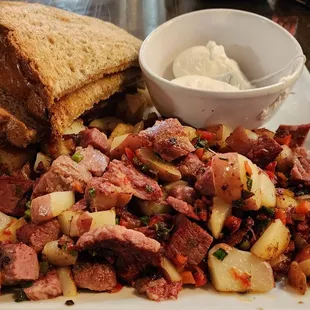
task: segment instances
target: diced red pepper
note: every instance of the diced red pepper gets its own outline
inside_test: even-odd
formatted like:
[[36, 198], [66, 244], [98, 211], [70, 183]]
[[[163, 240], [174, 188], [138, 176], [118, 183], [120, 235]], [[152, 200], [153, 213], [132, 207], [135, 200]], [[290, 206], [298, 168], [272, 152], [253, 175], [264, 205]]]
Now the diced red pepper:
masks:
[[303, 202], [299, 203], [295, 209], [295, 212], [298, 214], [302, 214], [307, 215], [310, 211], [310, 202], [308, 201], [301, 201]]
[[277, 178], [275, 174], [276, 173], [274, 173], [270, 171], [266, 171], [265, 169], [265, 172], [273, 183], [276, 184], [277, 182]]
[[199, 148], [194, 152], [196, 156], [200, 159], [201, 159], [204, 153], [204, 149], [203, 148]]
[[201, 139], [205, 140], [210, 141], [214, 139], [216, 137], [214, 133], [207, 131], [203, 130], [199, 130], [198, 128], [197, 133], [200, 137]]
[[191, 284], [195, 285], [196, 283], [196, 282], [191, 271], [183, 271], [181, 274], [183, 284]]
[[265, 170], [275, 173], [275, 169], [277, 165], [277, 163], [278, 162], [274, 161], [270, 163], [265, 167]]
[[120, 283], [117, 283], [112, 289], [110, 292], [112, 293], [116, 293], [120, 291], [123, 287]]
[[131, 149], [126, 147], [125, 149], [125, 153], [127, 157], [131, 162], [135, 156], [135, 154]]
[[228, 216], [226, 220], [225, 221], [224, 226], [226, 227], [233, 233], [237, 231], [239, 229], [242, 222], [243, 221], [239, 218], [234, 216]]
[[292, 137], [290, 134], [289, 135], [282, 137], [276, 137], [275, 139], [279, 144], [284, 145], [289, 145], [291, 141]]
[[82, 182], [76, 181], [75, 180], [72, 184], [72, 187], [73, 191], [80, 193], [84, 193], [83, 187], [81, 183]]
[[12, 234], [12, 232], [8, 230], [4, 230], [3, 233], [3, 234], [7, 236], [11, 236]]
[[193, 277], [194, 277], [196, 283], [196, 287], [200, 287], [205, 285], [207, 282], [207, 278], [202, 269], [197, 266], [194, 266], [194, 267], [196, 270], [197, 271], [193, 273]]
[[285, 226], [287, 222], [287, 215], [285, 210], [280, 209], [276, 209], [275, 212], [275, 219], [280, 219]]
[[182, 267], [187, 263], [188, 259], [189, 258], [183, 255], [178, 253], [176, 256], [175, 262], [176, 262], [177, 267]]

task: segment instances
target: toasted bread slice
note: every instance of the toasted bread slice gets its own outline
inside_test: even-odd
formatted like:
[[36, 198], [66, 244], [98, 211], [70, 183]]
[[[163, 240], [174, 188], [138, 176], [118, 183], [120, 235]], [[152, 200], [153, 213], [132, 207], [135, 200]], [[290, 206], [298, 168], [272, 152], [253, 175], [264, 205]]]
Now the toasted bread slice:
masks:
[[97, 19], [80, 15], [51, 7], [37, 4], [10, 2], [0, 2], [0, 33], [4, 42], [12, 52], [16, 58], [19, 68], [30, 86], [44, 101], [47, 107], [51, 106], [61, 98], [84, 86], [100, 79], [105, 75], [122, 71], [129, 67], [137, 65], [138, 55], [141, 41], [114, 25], [110, 23]]
[[18, 147], [26, 147], [28, 144], [37, 142], [44, 133], [40, 124], [35, 120], [28, 115], [25, 110], [21, 101], [17, 99], [12, 96], [7, 95], [1, 88], [0, 91], [0, 124], [1, 140], [5, 140], [10, 143]]

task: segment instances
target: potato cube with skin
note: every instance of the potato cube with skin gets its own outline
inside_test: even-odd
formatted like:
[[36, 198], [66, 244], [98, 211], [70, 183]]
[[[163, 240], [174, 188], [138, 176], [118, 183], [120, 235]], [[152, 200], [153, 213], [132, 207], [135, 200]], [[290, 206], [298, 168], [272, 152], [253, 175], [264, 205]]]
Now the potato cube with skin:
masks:
[[165, 257], [162, 257], [161, 260], [161, 266], [163, 270], [164, 275], [166, 279], [167, 280], [171, 282], [183, 281], [182, 280], [182, 278], [175, 266]]
[[264, 172], [260, 171], [259, 176], [260, 187], [261, 195], [261, 205], [270, 208], [274, 208], [276, 205], [276, 189], [274, 185], [270, 179]]
[[18, 219], [13, 218], [8, 227], [4, 229], [4, 230], [0, 232], [0, 243], [3, 242], [9, 242], [13, 243], [17, 242], [16, 233], [17, 230], [21, 227], [27, 223], [23, 217]]
[[270, 264], [250, 253], [245, 251], [241, 251], [226, 244], [222, 243], [214, 246], [208, 253], [208, 266], [212, 283], [216, 290], [223, 292], [267, 292], [274, 288], [274, 278], [272, 269]]
[[68, 135], [77, 134], [82, 131], [86, 129], [86, 128], [83, 123], [83, 120], [81, 119], [77, 119], [69, 126], [63, 130], [63, 135]]
[[41, 173], [47, 171], [47, 170], [50, 166], [52, 161], [52, 159], [43, 153], [42, 152], [38, 152], [36, 158], [34, 166], [34, 171], [37, 173]]
[[133, 126], [129, 124], [121, 123], [115, 127], [110, 136], [111, 139], [113, 139], [113, 138], [127, 134], [129, 134], [133, 132]]
[[13, 218], [1, 212], [0, 213], [0, 232], [9, 226], [9, 225], [13, 219]]
[[209, 126], [205, 129], [215, 134], [215, 138], [210, 141], [208, 145], [213, 146], [217, 145], [221, 148], [224, 148], [226, 145], [226, 140], [229, 136], [231, 134], [231, 130], [229, 128], [222, 124], [218, 124], [218, 125]]
[[287, 248], [290, 241], [291, 236], [289, 231], [280, 219], [276, 219], [273, 223], [269, 225], [269, 226], [251, 248], [251, 253], [265, 260], [271, 260], [277, 257], [284, 252]]
[[208, 223], [208, 226], [212, 234], [215, 239], [218, 239], [223, 228], [226, 218], [231, 215], [232, 209], [232, 208], [231, 204], [226, 202], [222, 199], [219, 197], [213, 197], [213, 203], [211, 216]]
[[91, 230], [102, 227], [105, 225], [115, 225], [116, 223], [116, 214], [115, 209], [111, 209], [106, 211], [101, 211], [97, 212], [87, 213], [92, 219], [92, 223], [90, 229]]
[[63, 296], [68, 297], [73, 297], [77, 295], [77, 287], [73, 279], [71, 269], [68, 267], [58, 267], [56, 270], [60, 281], [61, 287], [62, 293], [63, 291]]
[[36, 198], [32, 200], [31, 205], [31, 216], [32, 222], [37, 224], [51, 219], [57, 216], [74, 205], [75, 203], [75, 199], [74, 192], [70, 191], [63, 192], [55, 192], [42, 196]]
[[125, 148], [128, 148], [133, 151], [143, 146], [142, 143], [143, 145], [141, 138], [136, 134], [123, 134], [125, 135], [118, 136], [113, 139], [111, 145], [110, 154], [112, 158], [120, 159], [123, 154], [124, 154], [125, 150]]

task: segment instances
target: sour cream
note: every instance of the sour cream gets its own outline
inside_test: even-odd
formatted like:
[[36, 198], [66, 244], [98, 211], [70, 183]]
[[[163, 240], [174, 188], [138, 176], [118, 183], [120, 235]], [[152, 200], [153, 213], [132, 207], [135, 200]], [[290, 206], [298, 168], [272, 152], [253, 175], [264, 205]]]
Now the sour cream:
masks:
[[[197, 76], [202, 76], [219, 81], [220, 81], [235, 87], [234, 90], [243, 90], [253, 88], [253, 86], [244, 75], [236, 61], [227, 57], [224, 47], [222, 45], [218, 45], [213, 41], [209, 41], [206, 46], [195, 46], [188, 49], [179, 54], [173, 63], [173, 73], [176, 79], [186, 76], [192, 76], [193, 81], [189, 83], [189, 78], [179, 81], [186, 82], [188, 84], [197, 85], [198, 80]], [[198, 82], [200, 86], [204, 85], [210, 87], [210, 81]], [[216, 87], [218, 86], [223, 90], [222, 84], [217, 83], [212, 86]]]

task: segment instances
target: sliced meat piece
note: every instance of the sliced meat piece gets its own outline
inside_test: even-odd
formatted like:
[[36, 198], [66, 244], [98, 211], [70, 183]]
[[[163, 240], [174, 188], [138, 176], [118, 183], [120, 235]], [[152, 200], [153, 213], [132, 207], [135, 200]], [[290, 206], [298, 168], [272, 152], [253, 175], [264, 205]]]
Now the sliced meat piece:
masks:
[[112, 266], [108, 264], [97, 263], [83, 262], [79, 262], [74, 265], [73, 272], [73, 277], [76, 284], [79, 288], [83, 288], [88, 289], [94, 291], [104, 291], [111, 290], [117, 283], [116, 275], [114, 270]]
[[274, 160], [280, 154], [282, 150], [282, 148], [279, 143], [278, 143], [273, 139], [267, 136], [261, 136], [246, 155], [246, 156], [256, 164], [261, 167], [264, 167]]
[[86, 185], [92, 178], [91, 174], [84, 165], [80, 165], [73, 161], [70, 157], [66, 155], [62, 155], [57, 158], [52, 164], [49, 171], [42, 176], [35, 185], [32, 197], [33, 198], [56, 191], [65, 191], [72, 190], [82, 192], [84, 192]]
[[39, 276], [41, 277], [30, 286], [31, 287], [24, 288], [24, 291], [26, 295], [29, 299], [34, 301], [50, 299], [55, 298], [61, 295], [62, 295], [62, 291], [60, 281], [57, 274], [56, 270], [55, 269], [50, 271], [45, 275]]
[[184, 214], [189, 217], [195, 220], [199, 220], [199, 218], [197, 214], [195, 212], [193, 207], [189, 204], [179, 199], [169, 196], [166, 200], [167, 203], [171, 205], [174, 209], [180, 213]]
[[310, 129], [310, 122], [309, 124], [297, 125], [296, 126], [290, 125], [280, 125], [275, 134], [275, 139], [280, 138], [284, 138], [288, 136], [289, 135], [291, 135], [291, 137], [289, 145], [290, 148], [300, 147], [304, 145], [306, 139]]
[[172, 236], [166, 248], [166, 255], [174, 262], [178, 253], [188, 258], [187, 263], [194, 265], [198, 265], [206, 255], [211, 244], [213, 239], [206, 231], [196, 224], [187, 219], [186, 217], [181, 215], [178, 219], [177, 223], [177, 227]]
[[33, 281], [38, 279], [39, 275], [39, 265], [37, 255], [35, 251], [30, 247], [21, 243], [16, 244], [9, 244], [0, 246], [0, 272], [2, 276], [2, 285], [12, 285], [20, 283], [22, 281]]
[[195, 150], [188, 137], [184, 128], [181, 124], [177, 119], [170, 118], [163, 121], [156, 121], [154, 126], [140, 132], [139, 135], [141, 137], [152, 145], [154, 151], [160, 154], [163, 160], [170, 162], [173, 160], [182, 156], [185, 156], [189, 153]]
[[117, 215], [120, 217], [119, 224], [119, 225], [124, 226], [129, 229], [132, 229], [137, 228], [142, 226], [142, 222], [141, 221], [138, 217], [127, 210], [127, 208], [117, 208], [116, 211]]
[[132, 191], [128, 191], [125, 186], [125, 189], [119, 186], [117, 186], [107, 181], [103, 178], [95, 178], [89, 182], [86, 188], [85, 193], [85, 199], [89, 205], [92, 211], [99, 211], [108, 210], [115, 207], [123, 207], [128, 204], [132, 197]]
[[176, 299], [178, 298], [178, 294], [182, 289], [182, 283], [181, 281], [169, 283], [163, 278], [158, 279], [154, 280], [147, 279], [143, 278], [145, 279], [140, 279], [136, 281], [135, 286], [139, 293], [141, 294], [146, 293], [146, 294], [150, 300], [159, 301], [163, 301], [169, 299]]
[[80, 145], [85, 148], [90, 145], [99, 150], [103, 152], [106, 152], [109, 146], [107, 136], [96, 128], [92, 128], [90, 129], [86, 129], [82, 131], [79, 133], [80, 137]]
[[34, 249], [37, 253], [42, 251], [46, 243], [56, 240], [61, 236], [61, 231], [60, 226], [57, 219], [53, 219], [42, 224], [37, 225], [32, 223], [28, 223], [17, 230], [16, 235], [18, 240], [28, 245]]
[[117, 186], [121, 187], [125, 192], [132, 192], [134, 196], [144, 200], [152, 200], [156, 201], [163, 197], [162, 191], [160, 187], [156, 181], [140, 172], [136, 169], [130, 164], [127, 165], [123, 162], [118, 160], [114, 160], [109, 164], [108, 171], [104, 173], [103, 178]]
[[178, 185], [174, 187], [169, 191], [169, 195], [173, 197], [186, 202], [189, 204], [195, 203], [194, 202], [196, 198], [196, 194], [195, 190], [191, 187], [186, 185]]
[[310, 152], [305, 149], [301, 147], [300, 148], [296, 148], [294, 151], [293, 163], [293, 167], [291, 171], [291, 176], [293, 180], [305, 182], [310, 182]]
[[197, 177], [197, 180], [194, 186], [194, 188], [198, 191], [203, 195], [210, 196], [214, 196], [216, 191], [215, 190], [215, 186], [214, 182], [212, 166], [209, 166], [202, 170], [201, 170]]
[[204, 163], [201, 161], [200, 160], [195, 154], [189, 153], [181, 163], [180, 162], [179, 169], [183, 178], [190, 178], [196, 180], [196, 178], [200, 170], [205, 167]]
[[116, 256], [121, 265], [117, 271], [125, 272], [128, 266], [132, 265], [136, 267], [136, 277], [147, 265], [153, 265], [158, 266], [160, 263], [160, 254], [161, 246], [159, 242], [153, 239], [147, 237], [143, 234], [137, 231], [125, 228], [125, 227], [117, 225], [106, 225], [103, 227], [92, 230], [86, 233], [80, 237], [77, 243], [77, 249], [100, 248], [112, 251]]
[[87, 203], [85, 199], [84, 198], [80, 200], [72, 206], [70, 210], [75, 211], [82, 211], [87, 209]]
[[0, 211], [8, 215], [19, 216], [23, 216], [24, 212], [25, 198], [28, 192], [31, 191], [33, 185], [33, 181], [9, 176], [0, 176]]
[[82, 165], [84, 165], [89, 172], [94, 176], [98, 177], [102, 176], [106, 169], [109, 163], [109, 157], [108, 157], [99, 151], [95, 149], [90, 145], [86, 148], [77, 147], [76, 149], [76, 153], [78, 153], [84, 158], [77, 164]]

